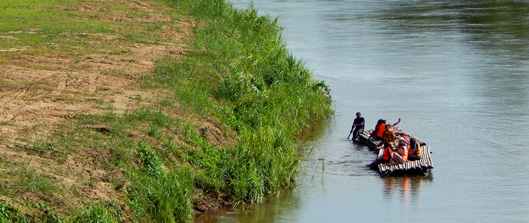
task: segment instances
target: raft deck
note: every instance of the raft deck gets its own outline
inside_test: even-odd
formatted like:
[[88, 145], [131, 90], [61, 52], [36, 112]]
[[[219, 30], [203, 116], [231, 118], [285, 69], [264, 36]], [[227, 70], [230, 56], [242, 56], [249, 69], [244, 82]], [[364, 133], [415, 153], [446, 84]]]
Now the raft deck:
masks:
[[[402, 164], [391, 164], [387, 163], [378, 165], [379, 173], [383, 175], [390, 175], [412, 173], [416, 173], [423, 174], [429, 169], [433, 169], [433, 164], [431, 156], [431, 151], [430, 147], [423, 142], [417, 139], [421, 146], [421, 159], [413, 161], [408, 161]], [[359, 135], [358, 139], [361, 144], [365, 145], [371, 149], [376, 151], [378, 156], [377, 157], [381, 156], [384, 150], [377, 150], [377, 146], [382, 141], [369, 139], [369, 137], [374, 130], [368, 130]]]

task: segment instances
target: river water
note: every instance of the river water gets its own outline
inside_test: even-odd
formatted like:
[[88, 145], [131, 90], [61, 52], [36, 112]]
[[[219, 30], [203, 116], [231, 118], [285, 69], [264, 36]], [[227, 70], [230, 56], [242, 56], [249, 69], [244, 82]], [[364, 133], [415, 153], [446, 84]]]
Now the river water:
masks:
[[[316, 79], [323, 80], [331, 87], [336, 114], [316, 130], [312, 139], [307, 145], [307, 159], [296, 188], [260, 204], [249, 207], [222, 211], [212, 216], [204, 216], [196, 221], [225, 223], [232, 222], [389, 222], [529, 222], [529, 3], [521, 1], [428, 0], [254, 0], [253, 4], [260, 14], [278, 18], [283, 29], [283, 37], [291, 52], [313, 71]], [[399, 127], [431, 145], [434, 168], [427, 176], [401, 177], [383, 177], [363, 166], [374, 158], [373, 152], [346, 139], [357, 110], [366, 118], [366, 129], [373, 128], [380, 117], [392, 123], [402, 118]], [[232, 0], [237, 7], [246, 8], [252, 3], [248, 0]]]

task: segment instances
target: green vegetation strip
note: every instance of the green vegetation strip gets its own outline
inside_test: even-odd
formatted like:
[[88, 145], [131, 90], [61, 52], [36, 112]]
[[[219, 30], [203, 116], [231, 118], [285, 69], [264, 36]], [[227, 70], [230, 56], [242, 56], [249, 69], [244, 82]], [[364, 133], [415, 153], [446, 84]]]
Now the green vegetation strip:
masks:
[[[281, 33], [277, 21], [266, 16], [259, 16], [255, 9], [238, 10], [224, 0], [166, 0], [178, 13], [201, 20], [195, 39], [183, 57], [177, 60], [169, 58], [159, 61], [154, 76], [141, 80], [145, 89], [169, 89], [171, 94], [160, 100], [160, 104], [141, 108], [123, 115], [117, 115], [111, 112], [105, 115], [90, 115], [79, 118], [57, 129], [47, 139], [35, 142], [28, 152], [62, 160], [82, 149], [111, 148], [111, 158], [99, 164], [112, 169], [123, 169], [130, 184], [127, 188], [127, 196], [120, 201], [105, 203], [86, 201], [86, 205], [66, 214], [63, 220], [47, 216], [39, 219], [53, 219], [48, 222], [117, 222], [124, 219], [119, 203], [123, 202], [129, 207], [131, 219], [141, 222], [188, 222], [192, 220], [193, 212], [192, 201], [201, 195], [211, 193], [224, 193], [229, 195], [233, 204], [260, 201], [265, 196], [293, 186], [301, 157], [294, 140], [297, 135], [331, 114], [329, 90], [323, 82], [313, 81], [311, 72], [288, 52], [281, 38]], [[171, 108], [177, 102], [192, 116], [215, 120], [222, 126], [236, 131], [236, 145], [221, 148], [211, 145], [186, 117], [171, 115]], [[14, 206], [1, 202], [0, 222], [25, 222], [29, 220]], [[42, 183], [37, 186], [27, 182], [25, 178], [36, 178], [34, 173], [30, 171], [21, 175], [22, 190], [58, 190], [49, 179], [39, 179]], [[54, 38], [41, 36], [29, 38], [16, 38], [26, 45], [38, 46], [39, 38]], [[34, 7], [47, 8], [62, 1], [32, 1]], [[18, 14], [23, 12], [23, 6], [19, 11], [5, 16], [16, 16], [21, 20], [32, 20], [38, 26], [39, 19]], [[109, 179], [118, 191], [125, 186], [122, 179]], [[1, 188], [2, 194], [9, 197], [18, 194], [9, 188]], [[97, 131], [84, 127], [87, 125], [106, 126]], [[105, 31], [97, 24], [90, 24], [99, 32]], [[67, 11], [75, 21], [75, 12]], [[138, 138], [136, 132], [141, 132], [144, 137]], [[12, 4], [24, 4], [8, 0]], [[39, 15], [49, 17], [54, 15]]]

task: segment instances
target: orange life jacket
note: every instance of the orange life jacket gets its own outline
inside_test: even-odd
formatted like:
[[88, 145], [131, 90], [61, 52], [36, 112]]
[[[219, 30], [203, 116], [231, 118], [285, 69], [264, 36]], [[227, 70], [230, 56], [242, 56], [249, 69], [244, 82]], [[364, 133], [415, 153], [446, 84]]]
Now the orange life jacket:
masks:
[[388, 160], [393, 157], [393, 153], [392, 152], [391, 147], [387, 147], [384, 149], [383, 156], [383, 160]]
[[377, 136], [381, 138], [383, 137], [383, 132], [384, 134], [386, 124], [382, 123], [381, 123], [378, 128]]
[[407, 145], [402, 144], [398, 146], [397, 152], [400, 152], [398, 151], [403, 150], [402, 157], [403, 158], [407, 161], [408, 159], [408, 150], [406, 146]]
[[[410, 146], [410, 154], [414, 154], [418, 156], [420, 156], [421, 155], [420, 144], [418, 143], [417, 142], [415, 146], [411, 145]], [[416, 145], [416, 149], [414, 148]]]

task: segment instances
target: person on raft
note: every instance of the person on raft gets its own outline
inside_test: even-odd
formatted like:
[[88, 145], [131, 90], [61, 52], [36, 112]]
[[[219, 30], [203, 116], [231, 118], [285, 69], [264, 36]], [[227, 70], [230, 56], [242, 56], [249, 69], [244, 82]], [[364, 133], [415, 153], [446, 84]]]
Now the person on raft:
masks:
[[352, 132], [353, 134], [352, 141], [355, 142], [356, 142], [356, 138], [364, 131], [365, 121], [366, 120], [362, 117], [360, 112], [357, 112], [356, 114], [356, 118], [355, 118], [349, 134], [350, 136]]
[[[382, 119], [379, 119], [376, 126], [375, 127], [374, 131], [372, 133], [369, 138], [370, 139], [372, 138], [376, 140], [382, 140], [384, 135], [383, 135], [386, 130], [386, 124], [387, 126], [386, 120]], [[401, 120], [400, 117], [397, 122], [391, 125], [388, 126], [393, 127], [399, 124]]]
[[415, 138], [412, 137], [410, 140], [409, 150], [408, 159], [409, 160], [411, 161], [416, 160], [420, 160], [421, 158], [421, 149], [420, 145]]
[[395, 140], [396, 140], [394, 132], [391, 126], [392, 125], [385, 125], [386, 129], [383, 134], [383, 141], [388, 142], [392, 148], [395, 148]]

